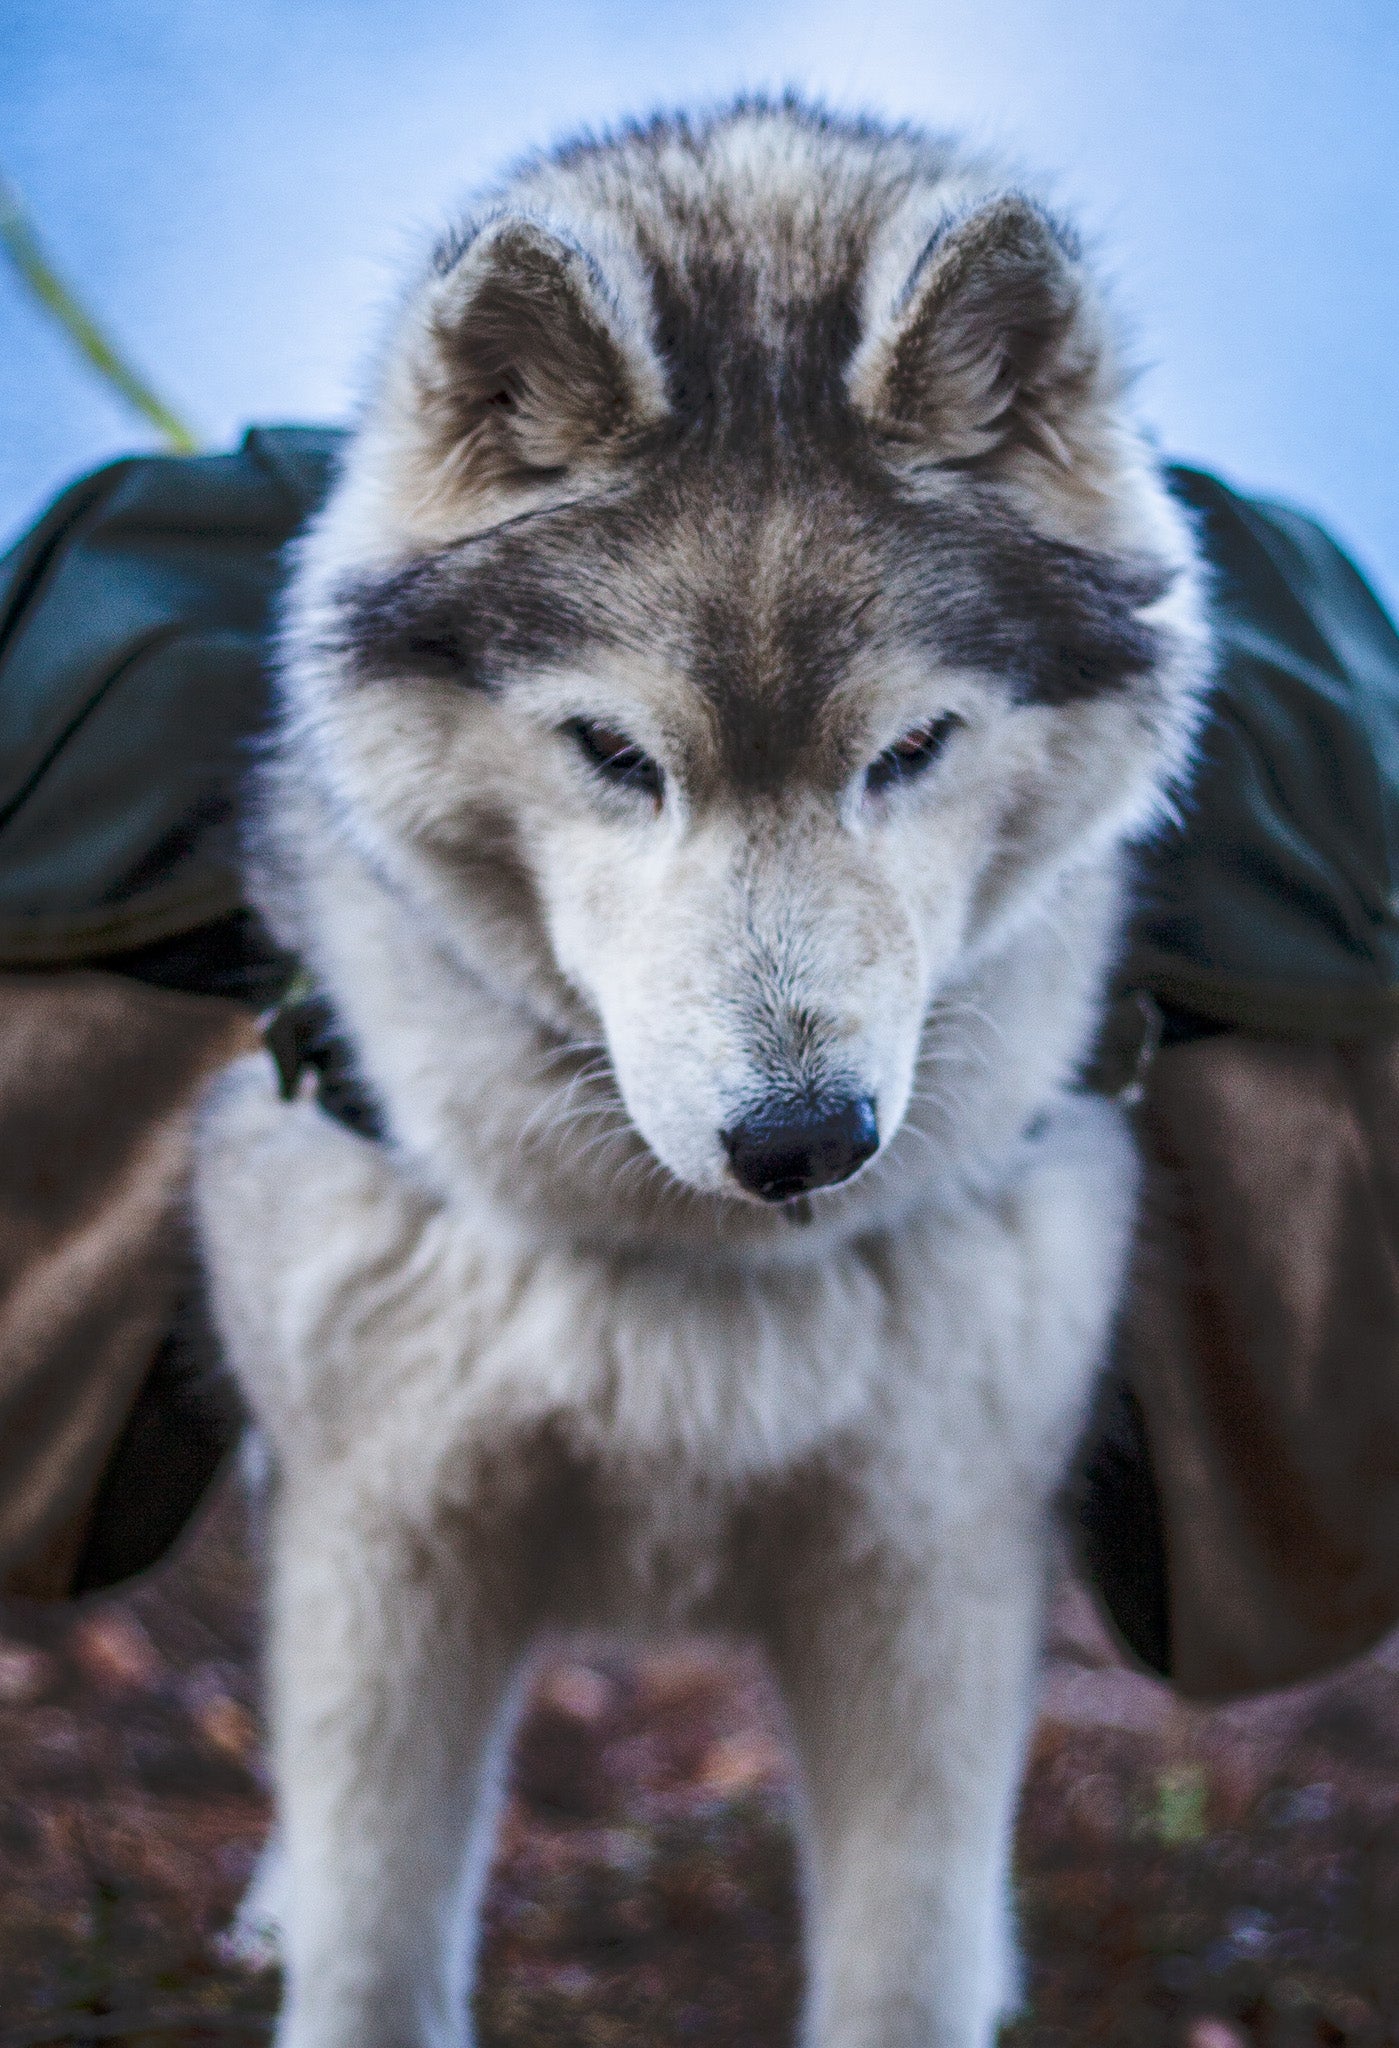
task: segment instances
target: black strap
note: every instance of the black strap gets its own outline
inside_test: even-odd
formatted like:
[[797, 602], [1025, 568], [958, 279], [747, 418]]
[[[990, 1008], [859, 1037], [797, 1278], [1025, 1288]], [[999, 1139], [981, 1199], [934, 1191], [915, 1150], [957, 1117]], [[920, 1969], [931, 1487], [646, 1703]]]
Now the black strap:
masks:
[[300, 1093], [306, 1075], [313, 1076], [317, 1105], [357, 1135], [378, 1142], [387, 1135], [381, 1109], [357, 1070], [351, 1043], [340, 1030], [332, 1005], [321, 995], [302, 992], [306, 984], [301, 981], [262, 1023], [262, 1037], [276, 1065], [283, 1099], [292, 1100]]

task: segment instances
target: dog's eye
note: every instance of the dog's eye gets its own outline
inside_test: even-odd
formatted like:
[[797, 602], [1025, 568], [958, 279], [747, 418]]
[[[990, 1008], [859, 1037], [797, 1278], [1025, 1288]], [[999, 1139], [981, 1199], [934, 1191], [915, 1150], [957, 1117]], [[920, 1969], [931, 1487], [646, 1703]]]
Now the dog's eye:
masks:
[[866, 789], [872, 792], [882, 791], [895, 784], [911, 780], [923, 772], [940, 755], [951, 734], [965, 722], [958, 714], [949, 711], [906, 734], [880, 754], [866, 771]]
[[644, 793], [659, 807], [662, 799], [664, 782], [661, 766], [625, 735], [604, 724], [577, 718], [564, 727], [592, 766], [607, 782]]

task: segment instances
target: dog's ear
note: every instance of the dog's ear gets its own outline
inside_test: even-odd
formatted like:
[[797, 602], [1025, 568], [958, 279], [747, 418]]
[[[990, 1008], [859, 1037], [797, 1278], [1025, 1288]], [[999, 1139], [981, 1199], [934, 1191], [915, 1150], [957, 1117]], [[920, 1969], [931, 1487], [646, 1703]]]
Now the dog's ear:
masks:
[[460, 253], [446, 252], [420, 310], [409, 358], [413, 421], [438, 490], [470, 494], [544, 483], [574, 469], [614, 458], [665, 409], [663, 377], [648, 338], [649, 313], [644, 284], [617, 251], [608, 267], [565, 235], [526, 217], [506, 216], [481, 228]]
[[1120, 387], [1106, 346], [1101, 315], [1070, 237], [1034, 202], [1012, 193], [936, 228], [910, 266], [895, 246], [872, 276], [864, 337], [851, 364], [850, 387], [854, 402], [883, 436], [934, 463], [991, 467], [1018, 450], [1032, 450], [1067, 470], [1081, 451], [1085, 431]]

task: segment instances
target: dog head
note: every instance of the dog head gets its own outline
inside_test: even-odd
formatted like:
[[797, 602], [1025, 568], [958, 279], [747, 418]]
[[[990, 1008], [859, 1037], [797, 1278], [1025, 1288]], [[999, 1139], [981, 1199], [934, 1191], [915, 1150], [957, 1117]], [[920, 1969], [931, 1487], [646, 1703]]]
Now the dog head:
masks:
[[1203, 647], [1188, 537], [1123, 411], [1123, 377], [1075, 241], [1039, 206], [933, 144], [780, 110], [745, 110], [697, 129], [670, 122], [540, 162], [447, 243], [405, 304], [335, 500], [305, 553], [291, 645], [298, 728], [335, 815], [443, 951], [568, 1042], [601, 1041], [625, 1111], [655, 1157], [691, 1190], [768, 1203], [844, 1182], [885, 1147], [904, 1121], [940, 1003], [1153, 811], [1186, 746]]

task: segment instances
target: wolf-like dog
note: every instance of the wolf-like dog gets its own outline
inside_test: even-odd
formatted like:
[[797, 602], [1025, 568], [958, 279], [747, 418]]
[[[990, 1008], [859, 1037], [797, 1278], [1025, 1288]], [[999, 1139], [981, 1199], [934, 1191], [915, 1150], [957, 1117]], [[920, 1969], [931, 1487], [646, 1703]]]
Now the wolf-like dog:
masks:
[[268, 1692], [284, 1866], [282, 2048], [456, 2048], [468, 2035], [473, 1933], [511, 1711], [534, 1645], [557, 1630], [709, 1628], [764, 1645], [790, 1720], [804, 1861], [810, 2048], [985, 2048], [1016, 1989], [1006, 1870], [1055, 1510], [1120, 1289], [1134, 1202], [1134, 1153], [1120, 1109], [1081, 1085], [1122, 923], [1128, 856], [1187, 763], [1210, 652], [1194, 540], [1130, 414], [1121, 351], [1074, 234], [988, 162], [943, 141], [778, 103], [657, 121], [541, 156], [479, 201], [403, 296], [330, 501], [298, 548], [284, 626], [281, 717], [257, 793], [251, 869], [264, 911], [325, 993], [383, 1123], [373, 1141], [280, 1091], [261, 1054], [228, 1070], [203, 1113], [195, 1195], [217, 1327], [271, 1454]]

